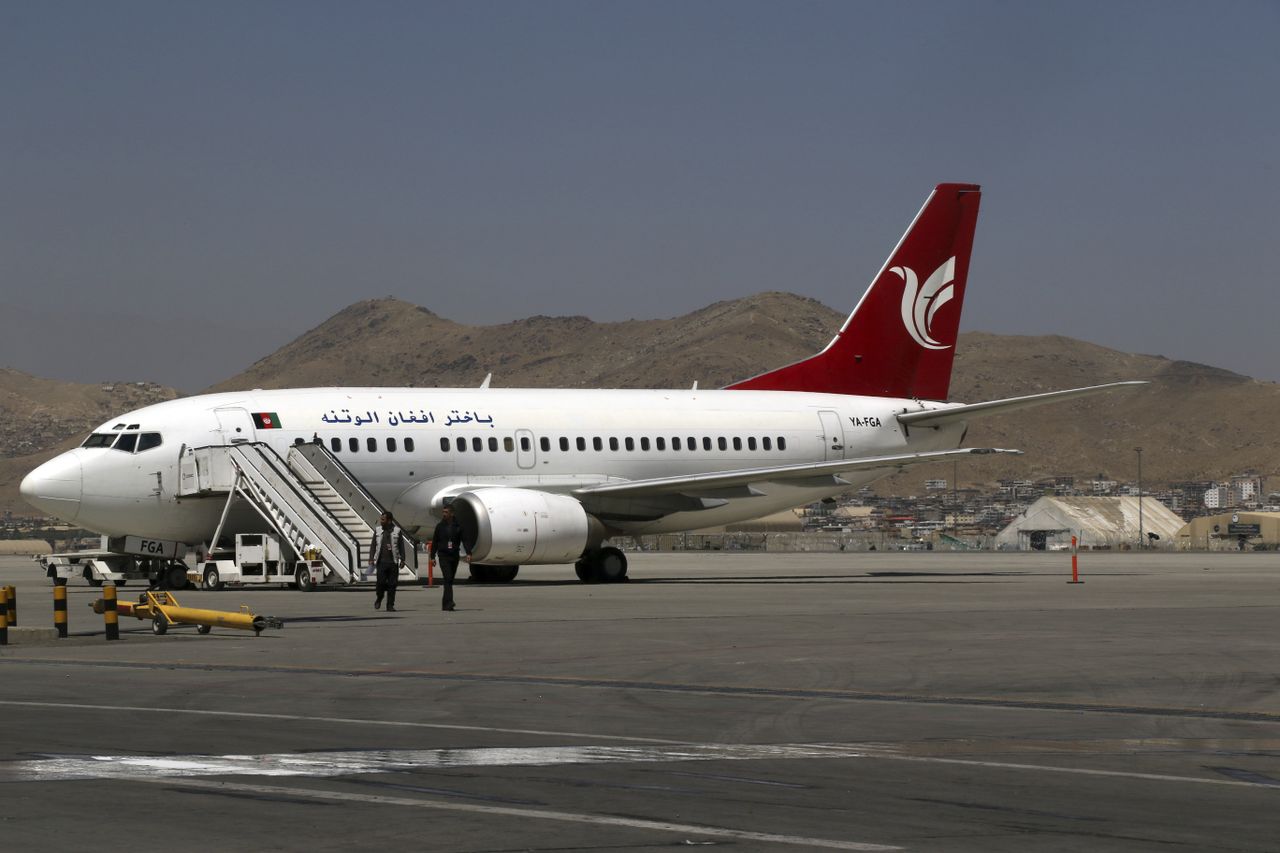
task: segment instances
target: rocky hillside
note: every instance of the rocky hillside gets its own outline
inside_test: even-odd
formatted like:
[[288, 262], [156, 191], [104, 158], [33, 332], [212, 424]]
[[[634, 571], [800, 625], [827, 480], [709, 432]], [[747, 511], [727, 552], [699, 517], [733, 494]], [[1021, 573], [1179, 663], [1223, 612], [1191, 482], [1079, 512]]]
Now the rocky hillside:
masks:
[[83, 434], [116, 414], [173, 398], [179, 394], [173, 389], [149, 383], [121, 382], [89, 385], [39, 378], [14, 370], [0, 368], [0, 459], [33, 454], [57, 446], [70, 436]]
[[[423, 308], [393, 299], [360, 301], [211, 390], [336, 385], [471, 386], [492, 371], [494, 387], [689, 387], [717, 387], [817, 352], [837, 330], [844, 317], [815, 301], [783, 293], [766, 293], [714, 305], [674, 319], [596, 323], [584, 317], [535, 317], [496, 326], [467, 326], [440, 317]], [[1280, 421], [1280, 387], [1211, 367], [1152, 356], [1128, 354], [1063, 337], [1023, 337], [966, 332], [959, 341], [951, 397], [956, 400], [977, 401], [1124, 379], [1150, 379], [1149, 387], [972, 422], [966, 445], [1020, 448], [1027, 455], [961, 464], [961, 485], [988, 483], [1002, 477], [1036, 478], [1058, 473], [1090, 478], [1100, 472], [1122, 481], [1136, 476], [1134, 446], [1142, 446], [1145, 482], [1219, 478], [1251, 468], [1276, 478], [1280, 473], [1271, 426]], [[41, 380], [11, 371], [0, 371], [0, 508], [26, 512], [16, 492], [20, 476], [59, 447], [70, 446], [93, 425], [117, 413], [176, 395], [171, 389], [137, 385], [87, 386]], [[916, 492], [927, 477], [951, 477], [951, 464], [916, 469], [883, 484], [883, 491]]]

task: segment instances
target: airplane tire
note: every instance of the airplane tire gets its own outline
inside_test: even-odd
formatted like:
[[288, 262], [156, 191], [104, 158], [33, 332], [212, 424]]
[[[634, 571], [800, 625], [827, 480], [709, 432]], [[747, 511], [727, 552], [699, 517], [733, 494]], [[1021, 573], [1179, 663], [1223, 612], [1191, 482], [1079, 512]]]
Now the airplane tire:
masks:
[[625, 554], [620, 550], [614, 547], [605, 547], [596, 554], [593, 562], [597, 579], [601, 582], [606, 583], [622, 582], [626, 580], [628, 564]]
[[164, 635], [167, 631], [169, 622], [163, 613], [157, 613], [153, 616], [152, 625], [152, 631], [155, 636]]
[[221, 590], [224, 585], [220, 578], [220, 574], [216, 566], [211, 566], [206, 568], [203, 578], [203, 588], [206, 590]]
[[592, 559], [585, 558], [575, 562], [575, 572], [579, 580], [585, 583], [592, 583], [597, 581], [597, 577]]

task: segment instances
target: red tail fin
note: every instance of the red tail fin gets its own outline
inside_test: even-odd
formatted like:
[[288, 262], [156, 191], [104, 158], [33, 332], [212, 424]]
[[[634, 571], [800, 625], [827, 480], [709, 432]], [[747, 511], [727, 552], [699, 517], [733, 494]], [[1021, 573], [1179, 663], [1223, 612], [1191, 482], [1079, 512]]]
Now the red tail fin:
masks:
[[980, 198], [980, 186], [967, 184], [938, 184], [840, 331], [822, 352], [804, 360], [726, 387], [730, 389], [799, 391], [944, 400], [947, 395]]

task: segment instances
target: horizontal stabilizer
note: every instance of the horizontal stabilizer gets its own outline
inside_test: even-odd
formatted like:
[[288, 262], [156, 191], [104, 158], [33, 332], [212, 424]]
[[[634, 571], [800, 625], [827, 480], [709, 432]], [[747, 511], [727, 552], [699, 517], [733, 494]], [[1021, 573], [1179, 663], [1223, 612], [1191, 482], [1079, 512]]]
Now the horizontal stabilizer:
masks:
[[1148, 381], [1123, 381], [1113, 383], [978, 403], [901, 413], [897, 415], [898, 422], [906, 426], [926, 426], [933, 427], [983, 416], [1006, 413], [1017, 410], [1097, 394], [1121, 388], [1148, 385]]
[[911, 465], [977, 455], [1002, 454], [1022, 454], [1017, 450], [986, 448], [962, 448], [952, 450], [878, 456], [785, 466], [607, 483], [575, 489], [572, 493], [579, 498], [598, 497], [631, 497], [673, 494], [715, 496], [732, 487], [768, 483], [778, 483], [803, 487], [810, 485], [819, 477], [836, 477], [845, 472], [886, 469], [898, 469]]

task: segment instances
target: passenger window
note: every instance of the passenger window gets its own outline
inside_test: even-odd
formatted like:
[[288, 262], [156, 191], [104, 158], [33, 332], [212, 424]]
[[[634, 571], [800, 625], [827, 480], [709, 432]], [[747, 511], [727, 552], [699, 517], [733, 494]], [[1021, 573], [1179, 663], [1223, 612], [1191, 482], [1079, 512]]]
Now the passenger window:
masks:
[[626, 437], [624, 440], [625, 447], [627, 451], [634, 451], [635, 447], [635, 443], [633, 437]]
[[488, 448], [490, 452], [497, 452], [499, 448], [499, 444], [496, 437], [488, 437]]
[[377, 442], [376, 438], [368, 437], [366, 443], [368, 451], [372, 453], [377, 451]]
[[403, 442], [404, 448], [406, 452], [410, 453], [414, 452], [415, 446], [414, 439], [410, 437], [406, 437]]
[[359, 450], [359, 443], [357, 438], [351, 437], [348, 441], [348, 446], [351, 453], [357, 453]]
[[586, 451], [586, 441], [585, 437], [578, 437], [576, 440], [576, 446], [578, 451]]
[[681, 441], [680, 437], [672, 437], [671, 442], [672, 450], [678, 451], [682, 449]]
[[114, 447], [116, 450], [129, 453], [133, 452], [137, 443], [138, 435], [135, 433], [129, 433], [121, 435]]
[[736, 451], [740, 451], [742, 448], [742, 441], [741, 437], [735, 437], [732, 439], [733, 449]]
[[727, 441], [725, 437], [719, 437], [717, 441], [719, 450], [723, 451], [727, 450]]
[[458, 452], [465, 452], [467, 448], [466, 440], [464, 438], [458, 437], [455, 442]]
[[568, 451], [570, 448], [569, 438], [565, 437], [559, 437], [559, 447], [561, 451]]
[[656, 449], [659, 451], [665, 450], [665, 439], [662, 437], [657, 437], [655, 440]]
[[520, 439], [520, 445], [522, 451], [526, 452], [530, 451], [531, 447], [531, 443], [529, 438], [523, 435]]
[[331, 437], [330, 444], [332, 452], [337, 453], [341, 451], [342, 445], [341, 440], [337, 437]]
[[397, 449], [397, 444], [396, 439], [392, 437], [388, 437], [386, 440], [386, 448], [388, 452], [395, 452]]
[[619, 440], [615, 437], [609, 437], [609, 447], [611, 451], [619, 451]]
[[771, 441], [770, 437], [766, 436], [761, 439], [762, 443], [763, 450], [768, 451], [772, 449], [771, 445]]
[[540, 437], [539, 442], [540, 449], [544, 452], [549, 452], [551, 448], [550, 441], [549, 437]]
[[712, 441], [710, 437], [703, 437], [702, 441], [703, 443], [703, 449], [706, 451], [711, 451], [713, 446]]
[[446, 437], [441, 437], [440, 442], [441, 452], [448, 452], [450, 448], [450, 440]]
[[601, 438], [597, 436], [592, 439], [593, 449], [598, 452], [603, 451], [603, 442]]
[[509, 453], [514, 452], [514, 440], [508, 436], [503, 439], [504, 450]]
[[475, 452], [479, 452], [483, 450], [483, 443], [481, 438], [477, 437], [473, 437], [472, 442], [472, 448]]
[[650, 439], [647, 437], [641, 437], [640, 442], [640, 446], [642, 451], [649, 451], [650, 447]]
[[786, 441], [785, 437], [779, 436], [777, 439], [777, 446], [779, 451], [786, 451]]
[[140, 436], [137, 451], [142, 452], [162, 445], [162, 441], [161, 434], [157, 433], [144, 433]]
[[747, 444], [748, 450], [755, 451], [757, 448], [757, 442], [755, 437], [747, 437]]

